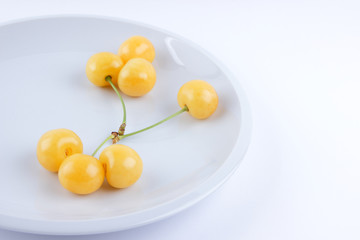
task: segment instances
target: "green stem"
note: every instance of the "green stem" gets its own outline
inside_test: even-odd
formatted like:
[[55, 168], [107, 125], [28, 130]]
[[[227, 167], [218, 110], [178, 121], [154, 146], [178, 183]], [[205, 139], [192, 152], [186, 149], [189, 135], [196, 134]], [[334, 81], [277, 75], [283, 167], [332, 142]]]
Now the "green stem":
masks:
[[119, 137], [120, 140], [127, 137], [140, 133], [155, 127], [179, 115], [184, 112], [189, 110], [187, 106], [184, 106], [182, 109], [166, 118], [150, 126], [134, 132], [120, 136]]
[[111, 86], [116, 93], [120, 100], [122, 104], [123, 110], [123, 118], [122, 125], [125, 124], [126, 124], [126, 109], [124, 101], [122, 97], [116, 87], [111, 80], [112, 80], [112, 77], [111, 76], [107, 76], [105, 79]]
[[92, 155], [94, 158], [95, 155], [104, 144], [109, 140], [114, 138], [115, 137], [113, 134], [111, 135], [104, 140], [96, 149], [93, 153]]

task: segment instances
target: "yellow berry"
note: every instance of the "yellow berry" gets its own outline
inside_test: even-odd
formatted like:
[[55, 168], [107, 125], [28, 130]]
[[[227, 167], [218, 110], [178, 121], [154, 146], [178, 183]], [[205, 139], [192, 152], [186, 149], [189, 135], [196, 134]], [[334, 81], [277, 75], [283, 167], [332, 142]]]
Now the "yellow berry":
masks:
[[57, 172], [61, 164], [65, 158], [74, 154], [83, 152], [83, 145], [80, 138], [72, 131], [67, 129], [54, 129], [56, 130], [51, 130], [42, 135], [37, 145], [37, 157], [40, 164], [46, 169], [53, 172]]
[[207, 118], [212, 115], [215, 111], [217, 107], [218, 103], [218, 97], [216, 92], [214, 88], [210, 84], [205, 81], [201, 80], [193, 80], [184, 84], [180, 89], [178, 93], [177, 98], [179, 106], [183, 108], [186, 104], [189, 110], [189, 113], [194, 117], [198, 119], [203, 119]]
[[125, 63], [131, 59], [134, 58], [143, 58], [151, 62], [154, 60], [155, 56], [155, 50], [153, 45], [147, 38], [140, 36], [133, 36], [123, 42], [118, 51], [119, 56], [120, 56]]
[[105, 174], [103, 166], [100, 161], [93, 157], [89, 155], [83, 154], [75, 154], [65, 159], [65, 160], [61, 165], [59, 170], [58, 177], [60, 182], [63, 187], [71, 192], [78, 194], [88, 194], [93, 192], [99, 189], [103, 183]]
[[104, 149], [100, 156], [99, 160], [102, 162], [105, 168], [106, 176], [108, 183], [112, 186], [116, 188], [125, 188], [130, 186], [136, 182], [140, 177], [142, 172], [143, 166], [142, 160], [135, 150], [127, 146], [118, 144], [114, 144]]
[[104, 87], [102, 86], [107, 86], [111, 85], [104, 79], [108, 76], [111, 76], [113, 84], [117, 84], [117, 80], [119, 72], [123, 65], [123, 62], [119, 56], [115, 54], [108, 52], [100, 52], [90, 57], [86, 65], [86, 74], [88, 78], [94, 85]]
[[137, 97], [142, 96], [146, 94], [154, 87], [156, 80], [156, 73], [154, 68], [150, 62], [142, 58], [133, 58], [127, 62], [121, 70], [119, 74], [118, 81], [118, 86], [122, 92], [129, 96]]

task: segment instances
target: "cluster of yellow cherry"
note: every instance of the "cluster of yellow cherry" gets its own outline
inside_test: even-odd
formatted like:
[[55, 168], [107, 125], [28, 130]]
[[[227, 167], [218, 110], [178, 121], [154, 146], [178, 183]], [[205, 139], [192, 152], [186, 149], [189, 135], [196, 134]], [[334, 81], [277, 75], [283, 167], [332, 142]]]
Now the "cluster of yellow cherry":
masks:
[[[204, 80], [192, 80], [184, 84], [180, 89], [177, 96], [178, 103], [181, 109], [168, 117], [150, 126], [131, 133], [125, 134], [126, 122], [126, 109], [124, 101], [118, 89], [127, 96], [138, 97], [145, 95], [154, 87], [156, 80], [156, 72], [152, 64], [155, 57], [155, 49], [153, 45], [147, 38], [140, 36], [133, 36], [121, 44], [118, 53], [102, 52], [91, 56], [86, 65], [86, 74], [89, 80], [94, 84], [102, 87], [111, 86], [121, 101], [123, 109], [123, 120], [118, 130], [111, 133], [98, 147], [91, 155], [83, 154], [83, 145], [81, 140], [73, 131], [66, 129], [59, 129], [51, 130], [42, 135], [37, 146], [37, 158], [41, 165], [46, 169], [53, 172], [58, 172], [59, 181], [64, 188], [76, 194], [89, 194], [99, 189], [102, 185], [106, 176], [108, 184], [115, 188], [125, 188], [131, 186], [140, 178], [143, 168], [142, 160], [135, 150], [125, 145], [115, 143], [125, 138], [146, 131], [184, 112], [188, 113], [198, 119], [206, 119], [215, 112], [218, 104], [218, 97], [214, 88]], [[105, 148], [101, 153], [98, 160], [94, 156], [109, 139], [113, 144]]]

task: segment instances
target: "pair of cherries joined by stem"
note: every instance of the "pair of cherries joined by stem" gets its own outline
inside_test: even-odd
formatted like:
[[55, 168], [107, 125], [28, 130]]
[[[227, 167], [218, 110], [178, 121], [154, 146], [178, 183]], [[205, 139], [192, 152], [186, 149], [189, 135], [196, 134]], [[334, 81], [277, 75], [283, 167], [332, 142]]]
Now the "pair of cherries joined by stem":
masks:
[[[118, 131], [111, 133], [97, 148], [92, 155], [83, 154], [83, 145], [81, 140], [73, 131], [66, 129], [57, 129], [46, 132], [40, 139], [37, 146], [37, 156], [40, 163], [47, 170], [58, 173], [59, 181], [64, 188], [76, 194], [89, 194], [100, 188], [106, 178], [110, 186], [117, 188], [125, 188], [131, 186], [140, 178], [143, 168], [142, 160], [135, 150], [125, 145], [115, 144], [122, 139], [150, 129], [186, 111], [196, 119], [206, 119], [214, 113], [218, 104], [218, 97], [214, 88], [204, 80], [192, 80], [184, 84], [180, 89], [177, 95], [178, 103], [181, 109], [168, 117], [152, 125], [134, 132], [125, 134], [126, 122], [126, 106], [118, 89], [127, 96], [138, 97], [145, 95], [154, 87], [156, 80], [156, 72], [151, 63], [155, 57], [155, 49], [149, 40], [140, 36], [133, 36], [124, 42], [119, 49], [118, 54], [107, 52], [98, 53], [90, 57], [86, 66], [86, 73], [89, 80], [98, 87], [111, 86], [121, 101], [123, 109], [123, 120]], [[101, 152], [98, 160], [94, 157], [101, 147], [111, 139], [114, 144], [107, 147]]]

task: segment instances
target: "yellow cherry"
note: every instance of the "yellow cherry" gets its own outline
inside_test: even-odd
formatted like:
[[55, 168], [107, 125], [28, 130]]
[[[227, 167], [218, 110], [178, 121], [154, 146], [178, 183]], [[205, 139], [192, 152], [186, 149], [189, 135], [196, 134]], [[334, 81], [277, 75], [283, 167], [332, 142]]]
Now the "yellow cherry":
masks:
[[123, 65], [123, 62], [119, 56], [115, 54], [108, 52], [100, 52], [90, 57], [86, 65], [86, 74], [88, 78], [94, 85], [102, 87], [111, 85], [105, 80], [107, 76], [110, 76], [114, 84], [117, 84], [117, 80], [119, 72]]
[[147, 38], [140, 36], [133, 36], [123, 42], [118, 51], [119, 56], [120, 56], [125, 63], [131, 59], [134, 58], [143, 58], [151, 62], [154, 60], [155, 56], [155, 50], [153, 45]]
[[103, 164], [105, 169], [106, 175], [107, 180], [110, 185], [116, 188], [125, 188], [130, 186], [136, 182], [140, 177], [142, 172], [143, 166], [142, 160], [135, 150], [127, 146], [118, 144], [114, 144], [104, 149], [100, 155], [99, 159]]
[[80, 194], [88, 194], [93, 192], [99, 189], [103, 183], [105, 174], [103, 166], [100, 161], [93, 157], [89, 155], [83, 154], [75, 154], [65, 159], [65, 160], [61, 165], [59, 170], [58, 177], [60, 182], [63, 187], [73, 193]]
[[42, 135], [37, 145], [37, 157], [40, 164], [46, 169], [53, 172], [57, 172], [61, 164], [65, 158], [74, 154], [83, 152], [83, 145], [80, 138], [72, 131], [67, 129], [54, 129], [56, 130], [51, 130]]
[[154, 87], [156, 80], [156, 73], [154, 68], [150, 62], [142, 58], [133, 58], [127, 62], [121, 70], [119, 74], [118, 81], [118, 85], [121, 91], [125, 94], [129, 96], [137, 97], [142, 96], [146, 94]]
[[194, 117], [198, 119], [203, 119], [207, 118], [212, 115], [215, 111], [217, 107], [218, 103], [218, 97], [216, 92], [214, 88], [210, 84], [205, 81], [201, 80], [193, 80], [184, 84], [180, 89], [177, 96], [178, 104], [182, 108], [186, 105], [190, 114]]

